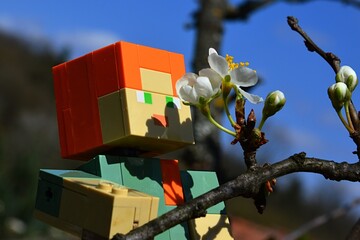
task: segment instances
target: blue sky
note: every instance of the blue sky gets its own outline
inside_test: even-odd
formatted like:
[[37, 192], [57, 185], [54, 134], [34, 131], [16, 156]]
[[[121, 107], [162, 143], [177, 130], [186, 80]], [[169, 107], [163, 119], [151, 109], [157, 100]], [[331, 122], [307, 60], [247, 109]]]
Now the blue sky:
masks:
[[[359, 49], [360, 35], [359, 30], [360, 10], [339, 3], [324, 1], [318, 1], [313, 3], [301, 4], [292, 4], [278, 3], [257, 12], [246, 22], [234, 22], [226, 24], [223, 44], [219, 52], [223, 54], [228, 53], [234, 56], [236, 61], [249, 61], [251, 66], [264, 80], [264, 84], [258, 87], [254, 93], [265, 98], [268, 92], [279, 89], [285, 93], [288, 101], [282, 111], [268, 121], [263, 129], [270, 142], [259, 151], [270, 153], [269, 161], [281, 160], [297, 152], [305, 151], [310, 156], [339, 161], [356, 162], [356, 157], [351, 153], [355, 147], [336, 115], [327, 96], [327, 89], [334, 81], [334, 75], [331, 68], [317, 55], [306, 50], [299, 35], [289, 29], [285, 17], [292, 15], [300, 19], [300, 24], [317, 43], [326, 51], [332, 51], [341, 58], [343, 64], [352, 66], [360, 74]], [[120, 40], [128, 41], [184, 54], [188, 72], [193, 56], [195, 34], [194, 30], [185, 30], [184, 25], [192, 22], [191, 13], [197, 9], [197, 1], [161, 1], [157, 0], [119, 1], [109, 0], [105, 1], [64, 0], [60, 1], [0, 1], [0, 29], [17, 34], [34, 42], [48, 41], [54, 48], [59, 50], [66, 46], [72, 50], [71, 56], [75, 57]], [[355, 196], [360, 189], [359, 184], [340, 183], [342, 190]], [[310, 190], [315, 183], [325, 183], [322, 177], [307, 174], [303, 174]], [[353, 100], [360, 110], [359, 93], [355, 91]], [[248, 109], [254, 107], [260, 119], [262, 105], [256, 106], [248, 105]], [[229, 150], [238, 151], [238, 146], [227, 146]], [[231, 138], [223, 136], [224, 142], [230, 142]], [[277, 140], [278, 136], [283, 136], [282, 141]], [[327, 182], [327, 186], [333, 186]]]

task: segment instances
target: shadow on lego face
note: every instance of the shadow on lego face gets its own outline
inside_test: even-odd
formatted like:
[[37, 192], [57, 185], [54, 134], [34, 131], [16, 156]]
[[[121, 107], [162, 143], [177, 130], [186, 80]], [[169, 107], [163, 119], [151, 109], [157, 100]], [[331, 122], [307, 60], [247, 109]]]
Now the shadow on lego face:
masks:
[[102, 133], [103, 143], [111, 147], [136, 149], [145, 152], [149, 152], [148, 156], [153, 156], [172, 151], [194, 142], [192, 129], [190, 108], [182, 104], [178, 97], [155, 93], [126, 88], [99, 98], [99, 107]]

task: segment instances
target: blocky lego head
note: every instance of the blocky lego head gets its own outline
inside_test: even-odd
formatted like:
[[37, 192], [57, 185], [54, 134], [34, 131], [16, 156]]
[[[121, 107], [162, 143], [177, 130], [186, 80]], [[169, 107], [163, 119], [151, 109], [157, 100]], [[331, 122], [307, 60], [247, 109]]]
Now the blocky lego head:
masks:
[[87, 160], [99, 154], [116, 153], [126, 154], [130, 153], [140, 156], [154, 156], [169, 152], [194, 143], [191, 119], [190, 108], [182, 103], [176, 95], [175, 83], [185, 72], [183, 55], [166, 51], [125, 42], [116, 43], [54, 67], [53, 71], [61, 151], [62, 157]]

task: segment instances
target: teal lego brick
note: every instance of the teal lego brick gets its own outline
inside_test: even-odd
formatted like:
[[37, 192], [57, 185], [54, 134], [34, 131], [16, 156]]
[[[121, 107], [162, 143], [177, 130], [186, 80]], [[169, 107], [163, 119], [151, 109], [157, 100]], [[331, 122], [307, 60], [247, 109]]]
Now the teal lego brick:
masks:
[[122, 177], [121, 166], [122, 162], [118, 156], [102, 155], [98, 155], [92, 159], [88, 162], [79, 167], [78, 170], [81, 170], [88, 173], [93, 174], [104, 179], [123, 185], [123, 181]]
[[76, 170], [61, 170], [45, 169], [41, 169], [39, 173], [39, 178], [53, 183], [55, 184], [62, 185], [63, 179], [64, 178], [97, 178], [97, 176], [92, 174], [87, 173], [82, 171]]
[[183, 222], [183, 223], [177, 225], [169, 229], [168, 231], [170, 235], [170, 238], [168, 238], [172, 240], [183, 239], [190, 239], [189, 228], [188, 229], [188, 224], [187, 222]]
[[[181, 178], [183, 186], [184, 196], [186, 201], [189, 201], [219, 186], [218, 180], [215, 172], [205, 171], [181, 171]], [[221, 202], [207, 209], [207, 213], [212, 214], [221, 214], [225, 213], [225, 206], [223, 202]]]
[[170, 235], [170, 231], [168, 230], [164, 232], [161, 232], [163, 233], [157, 235], [154, 239], [155, 240], [171, 240]]
[[[161, 160], [156, 158], [143, 158], [127, 157], [107, 156], [101, 155], [94, 158], [90, 161], [79, 167], [78, 169], [98, 176], [104, 179], [112, 181], [125, 186], [145, 193], [154, 196], [159, 197], [159, 205], [158, 214], [159, 216], [175, 208], [175, 206], [169, 206], [165, 205], [164, 192], [162, 184]], [[156, 236], [154, 240], [184, 240], [189, 239], [189, 232], [187, 222], [172, 228]]]
[[162, 177], [160, 159], [154, 158], [121, 157], [105, 155], [99, 155], [91, 160], [91, 161], [79, 167], [78, 169], [98, 176], [104, 179], [112, 181], [125, 186], [160, 198], [159, 214], [162, 214], [174, 208], [170, 206], [165, 206], [164, 195], [164, 191], [162, 185]]
[[121, 166], [123, 181], [124, 186], [135, 189], [142, 192], [155, 196], [159, 197], [160, 200], [159, 205], [159, 216], [166, 212], [174, 208], [173, 206], [166, 206], [164, 198], [164, 191], [162, 185], [162, 176], [161, 172], [160, 159], [152, 158], [147, 159], [141, 158], [129, 158], [121, 158], [122, 163]]
[[56, 184], [43, 180], [40, 179], [38, 182], [38, 187], [36, 196], [35, 209], [52, 216], [57, 217], [59, 216], [59, 212], [61, 200], [62, 192], [62, 187]]
[[91, 161], [79, 167], [78, 169], [98, 176], [104, 179], [112, 181], [125, 186], [160, 198], [159, 207], [159, 214], [162, 214], [174, 208], [170, 206], [165, 206], [164, 195], [164, 191], [162, 185], [162, 176], [160, 163], [160, 159], [152, 158], [121, 157], [104, 155], [99, 155], [91, 160]]
[[[164, 196], [164, 191], [162, 185], [162, 175], [161, 170], [160, 159], [152, 158], [143, 159], [141, 158], [121, 158], [122, 162], [122, 174], [125, 186], [136, 189], [142, 192], [155, 196], [159, 197], [159, 216], [177, 207], [175, 206], [166, 206]], [[182, 224], [175, 226], [167, 231], [164, 232], [156, 237], [155, 240], [184, 240], [189, 239], [189, 232], [188, 228], [187, 223], [182, 223]]]

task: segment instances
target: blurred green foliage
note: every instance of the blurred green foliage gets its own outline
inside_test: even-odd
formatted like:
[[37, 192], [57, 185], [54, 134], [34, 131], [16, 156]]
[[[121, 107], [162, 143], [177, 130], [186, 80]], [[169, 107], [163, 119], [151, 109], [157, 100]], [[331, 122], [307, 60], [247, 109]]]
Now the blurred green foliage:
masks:
[[66, 60], [66, 52], [56, 53], [46, 42], [36, 43], [31, 43], [16, 37], [0, 33], [0, 239], [20, 237], [39, 231], [48, 230], [46, 226], [33, 219], [33, 212], [39, 168], [50, 167], [66, 167], [67, 161], [60, 161], [54, 94], [51, 67]]

